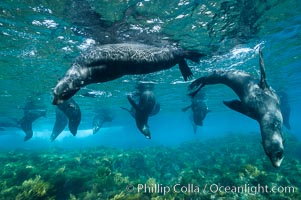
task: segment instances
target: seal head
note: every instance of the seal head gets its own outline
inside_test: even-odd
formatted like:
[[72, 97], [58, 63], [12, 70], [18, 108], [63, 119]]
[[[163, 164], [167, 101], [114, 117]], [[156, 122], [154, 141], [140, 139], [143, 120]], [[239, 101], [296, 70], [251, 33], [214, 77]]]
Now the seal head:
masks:
[[282, 117], [280, 112], [276, 113], [272, 114], [273, 115], [269, 114], [264, 115], [260, 123], [260, 128], [262, 133], [262, 142], [264, 150], [266, 154], [270, 159], [273, 166], [276, 167], [280, 167], [281, 164], [284, 157], [283, 155], [284, 151], [283, 143], [282, 128]]
[[80, 89], [79, 87], [74, 86], [74, 82], [73, 82], [71, 77], [66, 77], [61, 80], [60, 80], [54, 89], [53, 94], [54, 92], [54, 98], [52, 103], [53, 105], [57, 105], [60, 104], [69, 99], [77, 93]]

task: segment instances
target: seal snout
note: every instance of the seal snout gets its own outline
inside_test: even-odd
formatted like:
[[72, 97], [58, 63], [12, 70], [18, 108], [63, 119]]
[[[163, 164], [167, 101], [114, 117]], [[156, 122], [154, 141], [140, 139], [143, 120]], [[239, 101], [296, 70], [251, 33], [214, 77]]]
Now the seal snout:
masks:
[[276, 151], [269, 154], [267, 154], [271, 161], [273, 166], [277, 168], [280, 167], [281, 164], [284, 157], [283, 155], [284, 151], [283, 148], [280, 148], [280, 149]]
[[281, 160], [277, 160], [277, 161], [272, 163], [275, 168], [279, 168], [282, 162], [283, 158], [279, 159]]
[[143, 134], [147, 139], [151, 139], [151, 134], [149, 129], [147, 125], [144, 125], [141, 131]]
[[283, 158], [283, 149], [280, 150], [275, 153], [276, 154], [276, 158], [280, 159]]
[[284, 157], [283, 156], [283, 149], [280, 150], [276, 152], [275, 153], [275, 160], [272, 162], [273, 166], [277, 168], [280, 167], [281, 164]]

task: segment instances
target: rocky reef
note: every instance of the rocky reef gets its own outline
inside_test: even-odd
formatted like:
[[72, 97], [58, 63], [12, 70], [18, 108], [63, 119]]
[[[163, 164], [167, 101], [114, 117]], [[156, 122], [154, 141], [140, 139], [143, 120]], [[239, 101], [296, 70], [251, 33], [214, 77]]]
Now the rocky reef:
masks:
[[117, 149], [104, 147], [70, 150], [54, 148], [45, 150], [24, 150], [4, 151], [0, 152], [0, 164], [2, 169], [0, 173], [0, 199], [40, 200], [38, 199], [100, 200], [106, 199], [113, 200], [161, 200], [165, 199], [178, 200], [195, 199], [199, 200], [208, 199], [241, 199], [245, 200], [262, 199], [301, 199], [301, 169], [299, 148], [300, 150], [300, 143], [293, 139], [287, 138], [285, 159], [282, 166], [278, 169], [273, 168], [262, 150], [259, 138], [256, 133], [248, 134], [231, 134], [204, 141], [194, 141], [183, 143], [177, 146], [169, 147], [160, 146], [137, 149]]

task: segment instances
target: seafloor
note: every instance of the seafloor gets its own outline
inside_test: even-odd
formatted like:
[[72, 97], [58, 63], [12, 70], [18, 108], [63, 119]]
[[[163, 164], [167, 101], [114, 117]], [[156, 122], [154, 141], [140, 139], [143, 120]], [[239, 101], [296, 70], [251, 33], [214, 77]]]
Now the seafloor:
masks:
[[[70, 150], [54, 148], [45, 150], [23, 150], [1, 151], [0, 156], [1, 169], [0, 189], [0, 198], [5, 200], [12, 199], [22, 200], [49, 199], [68, 199], [72, 200], [79, 199], [87, 200], [104, 199], [128, 199], [135, 200], [159, 199], [178, 200], [183, 199], [187, 200], [214, 199], [239, 199], [243, 200], [260, 199], [290, 199], [294, 200], [301, 199], [301, 182], [300, 145], [292, 136], [288, 136], [285, 145], [285, 158], [281, 167], [277, 169], [273, 167], [262, 149], [260, 142], [260, 137], [258, 133], [251, 133], [247, 134], [231, 134], [204, 141], [193, 141], [184, 143], [175, 147], [150, 147], [138, 149], [119, 149], [103, 147]], [[276, 187], [276, 191], [270, 190]]]

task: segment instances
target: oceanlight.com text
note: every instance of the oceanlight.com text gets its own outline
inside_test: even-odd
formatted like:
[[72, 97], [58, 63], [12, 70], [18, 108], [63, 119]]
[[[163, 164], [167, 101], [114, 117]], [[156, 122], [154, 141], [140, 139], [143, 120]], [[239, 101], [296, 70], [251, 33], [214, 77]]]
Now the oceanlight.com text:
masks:
[[215, 193], [221, 192], [228, 193], [245, 193], [255, 195], [259, 193], [293, 193], [297, 190], [296, 189], [294, 186], [274, 186], [270, 187], [267, 185], [263, 185], [257, 184], [259, 185], [253, 185], [245, 184], [241, 186], [224, 186], [216, 184], [210, 184], [212, 185], [206, 184], [204, 187], [204, 192]]
[[297, 190], [297, 188], [293, 186], [273, 186], [263, 185], [257, 184], [259, 185], [254, 185], [246, 184], [238, 186], [225, 186], [217, 184], [206, 184], [202, 186], [193, 184], [182, 185], [180, 184], [169, 185], [157, 184], [137, 184], [136, 186], [128, 185], [126, 189], [128, 192], [149, 193], [156, 193], [164, 195], [168, 193], [201, 193], [205, 194], [212, 193], [210, 194], [219, 193], [244, 193], [252, 195], [255, 195], [259, 193], [295, 193]]

